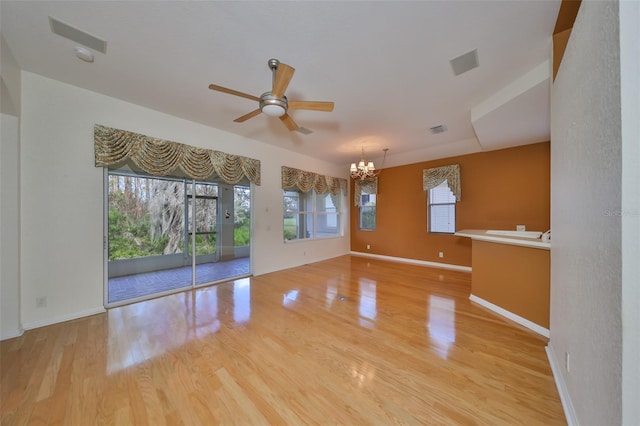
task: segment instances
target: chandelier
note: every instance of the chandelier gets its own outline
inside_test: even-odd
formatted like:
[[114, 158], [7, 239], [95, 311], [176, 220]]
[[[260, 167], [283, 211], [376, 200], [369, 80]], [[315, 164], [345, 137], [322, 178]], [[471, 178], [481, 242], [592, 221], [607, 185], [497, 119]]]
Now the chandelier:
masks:
[[[351, 177], [355, 179], [359, 179], [363, 180], [375, 177], [379, 174], [381, 170], [376, 170], [375, 166], [373, 161], [366, 161], [364, 155], [364, 148], [362, 148], [362, 155], [361, 160], [357, 163], [351, 163], [350, 170]], [[388, 148], [384, 148], [384, 155], [381, 168], [384, 166], [384, 161], [385, 161]]]

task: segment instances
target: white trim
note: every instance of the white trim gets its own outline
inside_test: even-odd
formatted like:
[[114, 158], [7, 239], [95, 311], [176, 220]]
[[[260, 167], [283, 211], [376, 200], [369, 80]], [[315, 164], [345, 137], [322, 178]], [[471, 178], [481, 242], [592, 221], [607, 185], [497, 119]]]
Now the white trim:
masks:
[[109, 172], [108, 167], [104, 167], [103, 170], [103, 243], [103, 269], [102, 273], [103, 283], [103, 306], [107, 308], [108, 302], [109, 291], [108, 284], [109, 279], [108, 274], [108, 238], [109, 204], [108, 200], [109, 192]]
[[454, 270], [466, 272], [472, 272], [472, 268], [467, 266], [449, 264], [426, 261], [421, 260], [404, 258], [388, 256], [376, 254], [366, 253], [362, 252], [350, 251], [351, 255], [374, 258], [384, 260], [402, 263], [414, 264], [415, 265]]
[[59, 323], [68, 321], [93, 315], [101, 313], [106, 312], [106, 309], [101, 306], [95, 308], [73, 313], [49, 319], [31, 322], [23, 325], [24, 330], [28, 330], [46, 326]]
[[543, 241], [537, 238], [515, 237], [514, 236], [493, 234], [487, 234], [490, 232], [505, 232], [507, 231], [492, 230], [490, 231], [484, 230], [464, 229], [455, 233], [454, 235], [462, 237], [467, 237], [473, 240], [478, 240], [488, 242], [526, 247], [538, 249], [549, 250], [551, 249], [551, 243]]
[[525, 327], [545, 337], [549, 338], [550, 336], [549, 330], [529, 320], [504, 309], [472, 294], [468, 297], [471, 301], [481, 305], [486, 308]]
[[545, 348], [551, 368], [554, 379], [561, 401], [565, 415], [566, 420], [569, 426], [573, 426], [579, 424], [572, 402], [563, 377], [561, 373], [561, 368], [551, 344], [548, 344]]
[[23, 333], [24, 331], [23, 329], [19, 329], [17, 330], [13, 330], [7, 334], [0, 336], [0, 341], [11, 339], [16, 337], [20, 337]]

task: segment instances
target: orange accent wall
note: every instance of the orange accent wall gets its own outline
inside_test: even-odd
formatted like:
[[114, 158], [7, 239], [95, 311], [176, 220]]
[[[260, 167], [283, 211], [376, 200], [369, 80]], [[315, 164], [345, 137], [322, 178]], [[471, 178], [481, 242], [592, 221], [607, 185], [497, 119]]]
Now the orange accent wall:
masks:
[[562, 60], [575, 20], [581, 4], [581, 0], [562, 0], [558, 14], [555, 27], [553, 33], [553, 78], [555, 78]]
[[571, 34], [572, 29], [570, 28], [566, 30], [553, 35], [553, 79], [555, 80], [558, 71], [567, 45]]
[[[452, 235], [431, 234], [427, 232], [427, 199], [422, 187], [422, 173], [424, 169], [452, 164], [460, 164], [461, 186], [461, 201], [456, 204], [456, 229], [516, 229], [517, 224], [524, 224], [528, 230], [546, 231], [550, 225], [550, 142], [448, 158], [389, 168], [385, 168], [379, 176], [377, 203], [377, 229], [373, 231], [359, 230], [359, 209], [353, 206], [352, 195], [349, 199], [350, 205], [351, 251], [466, 266], [471, 266], [471, 239]], [[349, 186], [353, 195], [354, 184], [352, 179]], [[444, 254], [443, 259], [437, 256], [441, 250]]]

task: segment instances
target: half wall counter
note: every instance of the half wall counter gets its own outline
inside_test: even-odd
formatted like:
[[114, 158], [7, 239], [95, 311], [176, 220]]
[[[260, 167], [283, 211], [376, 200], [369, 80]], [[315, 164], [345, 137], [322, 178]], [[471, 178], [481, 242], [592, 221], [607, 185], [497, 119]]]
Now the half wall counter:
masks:
[[454, 235], [472, 238], [472, 286], [470, 299], [475, 302], [546, 337], [549, 337], [550, 286], [550, 242], [540, 240], [541, 232], [473, 230], [461, 230]]

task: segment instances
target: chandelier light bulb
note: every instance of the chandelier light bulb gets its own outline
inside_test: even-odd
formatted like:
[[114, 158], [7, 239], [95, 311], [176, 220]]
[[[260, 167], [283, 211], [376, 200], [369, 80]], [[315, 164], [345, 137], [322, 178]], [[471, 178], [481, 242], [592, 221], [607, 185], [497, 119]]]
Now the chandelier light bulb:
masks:
[[[351, 163], [350, 168], [350, 173], [351, 177], [355, 179], [359, 179], [363, 180], [375, 177], [380, 173], [380, 169], [376, 171], [376, 168], [374, 162], [365, 160], [364, 155], [364, 147], [362, 150], [362, 156], [361, 160], [357, 163]], [[388, 148], [385, 147], [383, 160], [381, 168], [383, 168]]]

